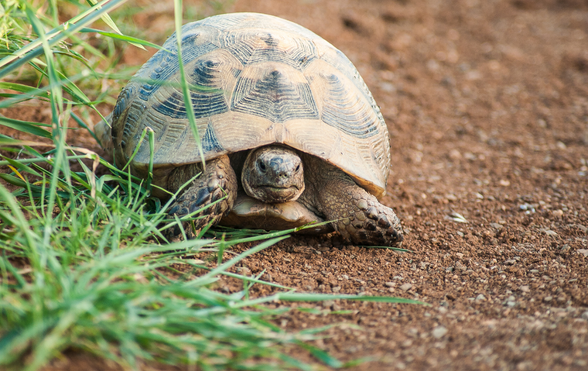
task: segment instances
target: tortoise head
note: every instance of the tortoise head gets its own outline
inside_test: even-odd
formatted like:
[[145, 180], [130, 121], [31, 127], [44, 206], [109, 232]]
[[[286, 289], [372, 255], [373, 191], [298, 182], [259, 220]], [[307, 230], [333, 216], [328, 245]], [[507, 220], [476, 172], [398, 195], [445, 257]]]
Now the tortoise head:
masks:
[[303, 163], [297, 152], [286, 147], [273, 145], [251, 150], [246, 159], [244, 164], [241, 178], [244, 189], [249, 196], [266, 203], [280, 203], [290, 201], [295, 201], [301, 195], [305, 188], [303, 172]]

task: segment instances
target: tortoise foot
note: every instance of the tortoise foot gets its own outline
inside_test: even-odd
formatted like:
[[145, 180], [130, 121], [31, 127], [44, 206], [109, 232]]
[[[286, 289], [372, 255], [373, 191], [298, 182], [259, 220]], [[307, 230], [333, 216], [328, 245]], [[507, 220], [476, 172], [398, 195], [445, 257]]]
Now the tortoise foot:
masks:
[[398, 246], [403, 240], [403, 235], [401, 226], [398, 218], [392, 209], [381, 204], [372, 196], [361, 189], [362, 193], [358, 189], [353, 195], [352, 205], [349, 211], [349, 216], [341, 219], [337, 223], [337, 228], [343, 236], [345, 238], [352, 241], [357, 244], [364, 245]]
[[[233, 205], [237, 195], [237, 180], [234, 172], [230, 165], [229, 158], [225, 155], [207, 162], [203, 172], [201, 164], [192, 164], [175, 169], [169, 179], [169, 189], [175, 191], [197, 174], [202, 172], [191, 184], [185, 187], [183, 191], [169, 207], [168, 215], [176, 215], [181, 218], [188, 215], [195, 219], [192, 226], [190, 222], [183, 222], [187, 237], [192, 238], [198, 235], [202, 229], [211, 224], [215, 224], [225, 215], [229, 212]], [[180, 234], [180, 228], [176, 225], [168, 234], [173, 237]]]
[[364, 245], [398, 246], [403, 240], [403, 234], [399, 219], [392, 209], [381, 204], [375, 197], [359, 186], [346, 174], [329, 166], [323, 166], [322, 175], [325, 179], [325, 186], [318, 194], [318, 207], [325, 216], [326, 220], [332, 220], [332, 226], [349, 242]]

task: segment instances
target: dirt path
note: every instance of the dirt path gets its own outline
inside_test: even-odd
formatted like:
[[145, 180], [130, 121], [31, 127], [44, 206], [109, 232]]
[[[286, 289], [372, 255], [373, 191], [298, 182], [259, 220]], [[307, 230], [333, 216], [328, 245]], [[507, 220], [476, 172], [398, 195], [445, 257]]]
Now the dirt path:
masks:
[[[316, 344], [344, 360], [374, 355], [379, 361], [358, 366], [357, 370], [415, 370], [432, 369], [461, 370], [588, 370], [588, 212], [588, 2], [580, 0], [460, 0], [452, 1], [430, 0], [293, 0], [287, 1], [241, 0], [228, 10], [262, 12], [281, 16], [312, 29], [346, 53], [356, 65], [375, 96], [390, 127], [393, 164], [385, 203], [395, 208], [408, 234], [403, 247], [415, 252], [406, 253], [342, 246], [338, 238], [296, 238], [246, 260], [239, 271], [257, 273], [266, 268], [264, 279], [310, 292], [394, 295], [426, 301], [431, 306], [419, 306], [341, 302], [324, 303], [319, 309], [351, 309], [353, 315], [312, 315], [295, 311], [279, 325], [299, 329], [341, 322], [362, 327], [344, 326], [328, 330], [330, 337]], [[240, 283], [225, 280], [219, 289], [227, 291], [240, 290]]]
[[[343, 321], [361, 326], [363, 330], [334, 328], [320, 346], [344, 359], [375, 355], [383, 359], [357, 369], [539, 370], [588, 369], [588, 231], [588, 4], [584, 1], [417, 1], [238, 1], [234, 10], [264, 12], [281, 16], [312, 29], [346, 53], [359, 69], [379, 104], [390, 128], [393, 164], [385, 202], [396, 209], [408, 232], [404, 247], [415, 252], [407, 254], [338, 246], [337, 239], [314, 239], [289, 242], [247, 261], [246, 266], [255, 274], [267, 268], [267, 279], [305, 291], [395, 295], [422, 300], [432, 305], [420, 306], [355, 303], [326, 303], [323, 308], [355, 310], [351, 316], [293, 314], [282, 326], [302, 328]], [[469, 223], [454, 222], [452, 213], [461, 214]]]

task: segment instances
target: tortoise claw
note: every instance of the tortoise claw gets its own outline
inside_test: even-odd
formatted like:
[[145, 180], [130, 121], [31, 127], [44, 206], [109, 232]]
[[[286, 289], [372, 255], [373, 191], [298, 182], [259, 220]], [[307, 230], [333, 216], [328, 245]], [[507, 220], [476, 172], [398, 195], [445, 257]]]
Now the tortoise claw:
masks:
[[[170, 207], [168, 214], [181, 217], [197, 212], [191, 217], [195, 218], [193, 228], [185, 221], [183, 225], [189, 237], [195, 237], [206, 226], [211, 223], [215, 224], [230, 211], [236, 198], [237, 190], [237, 182], [235, 174], [229, 163], [229, 159], [226, 155], [207, 162], [205, 171], [189, 185]], [[201, 171], [200, 164], [192, 164], [176, 169], [170, 176], [171, 189], [178, 188], [195, 174]], [[181, 232], [177, 225], [169, 231], [172, 238]], [[213, 207], [205, 207], [217, 202]]]

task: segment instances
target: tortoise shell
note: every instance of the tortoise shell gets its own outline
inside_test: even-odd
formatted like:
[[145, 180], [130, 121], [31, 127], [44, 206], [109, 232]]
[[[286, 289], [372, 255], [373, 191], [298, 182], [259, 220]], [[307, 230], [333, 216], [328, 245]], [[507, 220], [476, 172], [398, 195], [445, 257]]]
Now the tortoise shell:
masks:
[[[184, 25], [182, 29], [182, 55], [186, 78], [191, 87], [190, 96], [205, 160], [219, 156], [271, 144], [283, 144], [327, 161], [350, 175], [363, 187], [378, 198], [384, 195], [390, 161], [390, 147], [387, 126], [370, 92], [354, 66], [344, 54], [320, 37], [299, 25], [273, 16], [251, 13], [237, 13], [215, 16]], [[145, 176], [150, 159], [150, 149], [147, 136], [139, 143], [146, 128], [152, 128], [155, 138], [154, 157], [155, 183], [165, 184], [166, 174], [175, 167], [202, 161], [187, 115], [180, 83], [176, 33], [164, 43], [162, 49], [143, 65], [120, 94], [112, 118], [112, 140], [117, 166], [124, 166], [137, 150], [130, 167], [136, 175]]]

